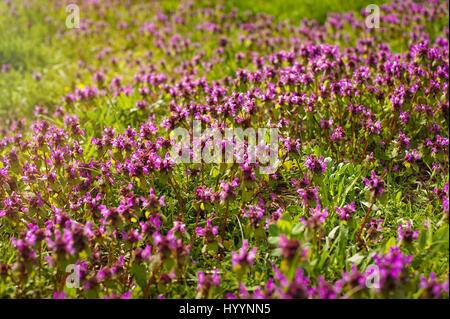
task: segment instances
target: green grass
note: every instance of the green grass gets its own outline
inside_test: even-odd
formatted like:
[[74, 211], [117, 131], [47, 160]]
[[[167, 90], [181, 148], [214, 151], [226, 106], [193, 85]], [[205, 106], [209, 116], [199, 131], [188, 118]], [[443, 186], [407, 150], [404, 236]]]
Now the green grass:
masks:
[[[47, 12], [37, 3], [30, 3], [31, 8], [23, 9], [19, 0], [15, 16], [9, 13], [10, 8], [6, 7], [4, 3], [0, 3], [0, 11], [7, 12], [0, 20], [0, 65], [11, 64], [12, 70], [7, 73], [0, 73], [0, 115], [7, 115], [15, 117], [30, 114], [35, 105], [52, 106], [61, 102], [60, 98], [63, 93], [67, 91], [67, 87], [73, 88], [76, 83], [82, 83], [74, 78], [74, 72], [81, 71], [76, 64], [82, 55], [88, 61], [93, 60], [92, 49], [96, 43], [86, 43], [57, 38], [58, 28], [64, 28], [65, 16], [64, 8], [57, 8], [49, 1], [45, 8]], [[299, 21], [304, 18], [314, 19], [323, 24], [328, 12], [340, 12], [352, 10], [358, 11], [366, 5], [367, 1], [360, 0], [354, 1], [305, 1], [285, 0], [280, 2], [263, 0], [250, 1], [229, 0], [215, 2], [223, 5], [228, 12], [233, 8], [238, 8], [240, 14], [249, 11], [256, 13], [265, 13], [275, 16], [278, 21], [287, 19]], [[172, 0], [161, 2], [163, 12], [168, 13], [178, 8], [179, 1]], [[211, 1], [198, 1], [195, 6], [211, 6]], [[35, 81], [32, 76], [39, 72], [43, 77], [41, 81]], [[231, 66], [227, 66], [228, 73], [233, 74], [235, 69]], [[51, 22], [46, 21], [47, 16], [53, 17]], [[85, 51], [88, 44], [91, 50]], [[114, 21], [113, 12], [110, 18]], [[215, 43], [210, 43], [213, 48]]]
[[288, 0], [278, 1], [258, 0], [250, 1], [230, 0], [224, 2], [225, 8], [229, 10], [235, 7], [244, 12], [249, 11], [256, 13], [264, 13], [272, 15], [279, 21], [288, 19], [293, 22], [300, 21], [305, 18], [316, 20], [320, 23], [324, 22], [329, 12], [359, 11], [370, 4], [380, 4], [386, 1], [375, 0], [369, 2], [366, 0], [338, 1], [334, 0]]

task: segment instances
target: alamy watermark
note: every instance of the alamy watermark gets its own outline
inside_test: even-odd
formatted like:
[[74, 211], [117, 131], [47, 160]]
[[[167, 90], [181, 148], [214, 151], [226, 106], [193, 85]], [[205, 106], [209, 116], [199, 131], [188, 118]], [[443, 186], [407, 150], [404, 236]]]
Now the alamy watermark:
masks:
[[[380, 7], [375, 4], [370, 4], [364, 9], [367, 14], [365, 21], [366, 28], [380, 28]], [[77, 4], [70, 4], [66, 6], [65, 10], [68, 15], [67, 15], [65, 23], [67, 28], [72, 29], [76, 28], [80, 28], [80, 10]]]
[[371, 29], [374, 28], [379, 28], [380, 26], [380, 9], [378, 5], [373, 4], [369, 4], [365, 9], [365, 11], [370, 14], [368, 14], [365, 20], [366, 27]]
[[66, 6], [65, 10], [68, 15], [65, 22], [67, 28], [71, 29], [80, 28], [80, 12], [79, 7], [75, 4], [70, 4]]
[[380, 281], [380, 270], [378, 266], [376, 265], [371, 265], [366, 268], [365, 284], [367, 288], [372, 289], [380, 289], [381, 286]]
[[69, 273], [69, 274], [66, 278], [66, 279], [65, 283], [67, 288], [79, 288], [80, 286], [80, 279], [81, 275], [80, 270], [80, 265], [73, 264], [69, 264], [66, 268], [66, 274]]
[[241, 128], [228, 128], [220, 129], [216, 127], [209, 127], [202, 133], [202, 125], [200, 120], [194, 120], [192, 130], [180, 127], [173, 130], [170, 134], [173, 144], [170, 154], [172, 160], [176, 163], [225, 163], [256, 164], [261, 174], [274, 174], [281, 163], [278, 159], [278, 153], [279, 147], [278, 143], [279, 137], [278, 128], [246, 128], [245, 130]]

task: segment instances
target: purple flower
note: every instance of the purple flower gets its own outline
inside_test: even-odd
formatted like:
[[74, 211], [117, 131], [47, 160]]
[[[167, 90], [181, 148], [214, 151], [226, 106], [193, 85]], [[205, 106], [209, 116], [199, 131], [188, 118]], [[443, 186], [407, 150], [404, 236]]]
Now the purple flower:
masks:
[[13, 192], [9, 197], [7, 196], [5, 200], [2, 201], [3, 205], [3, 209], [0, 209], [0, 217], [6, 217], [9, 219], [14, 219], [18, 217], [19, 215], [19, 211], [23, 209], [23, 204], [20, 195], [16, 194], [16, 192]]
[[410, 162], [408, 163], [413, 163], [421, 160], [421, 153], [415, 149], [413, 149], [411, 153], [406, 150], [405, 153], [405, 158], [404, 156], [405, 161]]
[[366, 188], [367, 187], [369, 187], [370, 192], [372, 193], [374, 197], [381, 197], [383, 193], [384, 189], [384, 181], [376, 176], [374, 171], [371, 171], [371, 173], [372, 179], [370, 179], [364, 178]]
[[329, 215], [327, 211], [329, 209], [326, 207], [322, 210], [320, 205], [318, 204], [316, 208], [317, 209], [310, 208], [311, 214], [311, 215], [306, 221], [303, 217], [298, 219], [308, 227], [312, 229], [316, 229], [320, 228], [322, 224], [326, 223], [326, 217], [330, 216]]
[[89, 245], [89, 240], [94, 237], [94, 233], [91, 229], [93, 226], [91, 222], [87, 222], [86, 225], [78, 224], [80, 223], [73, 222], [72, 225], [71, 231], [73, 246], [76, 252], [80, 252], [86, 249]]
[[104, 268], [98, 271], [97, 276], [98, 277], [96, 277], [99, 282], [102, 281], [107, 281], [112, 279], [115, 274], [114, 269], [107, 267]]
[[240, 163], [240, 164], [242, 171], [243, 181], [251, 181], [255, 180], [255, 173], [252, 165], [246, 161], [244, 163]]
[[220, 194], [220, 198], [223, 200], [229, 200], [233, 199], [236, 195], [236, 191], [239, 186], [239, 182], [238, 184], [239, 179], [235, 178], [232, 182], [228, 182], [228, 183], [221, 181], [220, 182], [220, 187], [221, 189]]
[[138, 229], [131, 230], [131, 228], [127, 233], [123, 232], [122, 233], [122, 237], [124, 241], [130, 244], [133, 244], [142, 240], [143, 236], [144, 235], [140, 234]]
[[258, 249], [256, 247], [249, 250], [248, 248], [248, 244], [247, 240], [244, 240], [241, 247], [237, 253], [235, 252], [231, 252], [232, 256], [232, 267], [235, 268], [239, 266], [244, 267], [248, 266], [253, 264], [256, 257], [256, 253]]
[[311, 186], [311, 183], [308, 178], [306, 172], [304, 176], [305, 177], [298, 179], [300, 180], [291, 179], [293, 185], [297, 190], [298, 192], [298, 189], [307, 188], [305, 187]]
[[393, 246], [386, 254], [382, 255], [375, 254], [374, 257], [375, 265], [378, 267], [373, 270], [367, 275], [372, 275], [375, 270], [377, 272], [376, 276], [379, 276], [379, 289], [386, 291], [391, 291], [395, 289], [399, 284], [403, 283], [406, 279], [406, 266], [409, 265], [412, 258], [412, 256], [406, 256], [400, 251], [399, 247]]
[[331, 128], [333, 124], [333, 117], [330, 117], [328, 121], [327, 121], [322, 118], [321, 117], [320, 127], [323, 128]]
[[275, 210], [271, 213], [271, 217], [270, 218], [266, 218], [265, 230], [268, 230], [269, 225], [272, 224], [276, 223], [276, 221], [280, 219], [282, 217], [282, 213], [283, 209], [284, 208], [280, 207], [279, 208]]
[[349, 205], [345, 205], [343, 208], [335, 207], [334, 207], [341, 219], [348, 221], [352, 218], [352, 212], [353, 214], [356, 210], [355, 209], [355, 202], [353, 202]]
[[410, 146], [410, 138], [408, 137], [400, 131], [399, 130], [399, 135], [398, 139], [397, 139], [393, 141], [401, 147], [402, 148], [406, 148], [407, 150]]
[[366, 122], [365, 124], [365, 128], [369, 133], [370, 135], [379, 134], [380, 132], [381, 126], [381, 122], [379, 121], [373, 122], [372, 119], [369, 118]]
[[300, 268], [298, 268], [292, 281], [289, 282], [285, 275], [280, 272], [275, 265], [271, 264], [273, 268], [275, 273], [274, 278], [280, 287], [277, 291], [283, 299], [306, 299], [311, 296], [314, 290], [308, 287], [309, 279], [305, 276], [303, 276], [303, 270]]
[[369, 229], [367, 230], [369, 237], [373, 238], [374, 237], [375, 237], [378, 232], [382, 230], [382, 226], [381, 225], [383, 221], [382, 219], [377, 220], [376, 218], [371, 218], [371, 220], [366, 224], [365, 228]]
[[399, 223], [399, 226], [397, 230], [399, 237], [398, 235], [398, 240], [402, 240], [406, 242], [406, 243], [410, 243], [414, 240], [417, 240], [418, 238], [419, 231], [413, 231], [411, 227], [411, 223], [409, 220], [406, 227]]
[[166, 206], [165, 201], [164, 203], [165, 196], [166, 195], [164, 195], [160, 197], [156, 196], [154, 190], [151, 188], [149, 191], [149, 195], [145, 198], [141, 197], [143, 207], [147, 209], [154, 210], [160, 207], [161, 206]]
[[159, 232], [155, 232], [152, 236], [154, 245], [157, 246], [162, 257], [165, 258], [169, 257], [176, 248], [177, 246], [176, 238], [173, 233], [174, 232], [170, 232], [165, 236], [161, 235]]
[[342, 127], [338, 126], [332, 133], [331, 138], [332, 141], [337, 142], [341, 141], [345, 136], [345, 132]]
[[206, 296], [212, 287], [221, 285], [220, 284], [220, 280], [221, 276], [219, 274], [219, 269], [215, 269], [212, 274], [205, 275], [203, 271], [198, 271], [198, 279], [197, 290], [198, 292], [202, 292]]
[[253, 299], [271, 299], [275, 293], [276, 291], [276, 287], [274, 283], [273, 282], [272, 278], [269, 278], [264, 288], [258, 287], [254, 292], [252, 298]]
[[447, 214], [447, 218], [448, 220], [449, 210], [449, 183], [446, 183], [445, 187], [442, 193], [443, 207], [444, 212]]
[[106, 206], [102, 205], [98, 207], [100, 208], [101, 214], [104, 218], [99, 220], [104, 223], [104, 225], [108, 223], [112, 225], [113, 226], [120, 224], [120, 223], [125, 221], [125, 220], [120, 210], [114, 207], [110, 209], [106, 208]]
[[13, 238], [11, 239], [12, 245], [11, 243], [12, 247], [16, 247], [16, 248], [18, 252], [18, 259], [20, 263], [26, 263], [35, 260], [36, 256], [35, 252], [32, 248], [32, 243], [28, 241], [25, 239], [17, 239]]
[[215, 198], [212, 188], [208, 188], [204, 185], [201, 187], [199, 187], [195, 188], [194, 193], [195, 199], [200, 202], [206, 203], [209, 202], [213, 202]]
[[143, 260], [150, 260], [151, 254], [151, 246], [147, 245], [144, 249], [140, 247], [137, 248], [134, 252], [135, 259], [140, 261]]
[[49, 249], [52, 250], [56, 257], [61, 260], [66, 258], [69, 256], [74, 255], [76, 251], [73, 246], [73, 242], [72, 233], [68, 229], [64, 229], [62, 233], [58, 228], [55, 232], [55, 238], [53, 239], [49, 237], [46, 239]]
[[325, 172], [326, 166], [327, 161], [323, 161], [323, 156], [322, 156], [319, 158], [318, 158], [313, 154], [312, 154], [308, 157], [306, 157], [305, 164], [307, 167], [311, 172], [320, 174]]
[[399, 120], [400, 120], [406, 125], [408, 122], [408, 120], [410, 116], [410, 112], [409, 110], [406, 112], [400, 112], [399, 116]]
[[179, 233], [184, 234], [186, 232], [185, 227], [186, 225], [180, 221], [179, 220], [175, 220], [174, 223], [174, 225], [170, 231], [172, 233], [181, 232]]
[[358, 270], [354, 264], [351, 265], [351, 272], [343, 271], [341, 282], [341, 286], [348, 285], [350, 289], [356, 288], [357, 287], [366, 288], [366, 279], [363, 273], [362, 273]]
[[429, 299], [434, 298], [442, 298], [445, 292], [447, 295], [449, 292], [449, 283], [448, 279], [445, 283], [441, 284], [436, 281], [436, 276], [434, 272], [431, 272], [429, 278], [430, 279], [428, 279], [422, 275], [420, 279], [420, 283], [419, 288], [421, 289], [425, 289], [423, 293], [425, 298]]
[[209, 241], [214, 240], [215, 235], [219, 234], [218, 233], [218, 226], [212, 226], [211, 221], [210, 219], [207, 219], [207, 223], [206, 227], [203, 228], [199, 227], [196, 228], [196, 231], [199, 237], [204, 237]]
[[319, 275], [318, 279], [319, 281], [318, 286], [314, 289], [315, 293], [319, 299], [336, 299], [341, 291], [341, 287], [343, 283], [339, 281], [334, 285], [333, 285], [328, 282], [324, 280], [323, 276]]
[[301, 143], [300, 139], [298, 139], [294, 140], [289, 137], [283, 138], [284, 137], [280, 137], [280, 141], [283, 142], [284, 148], [285, 148], [287, 152], [291, 152], [300, 151], [301, 149]]
[[281, 249], [283, 255], [287, 260], [291, 260], [300, 253], [301, 249], [301, 245], [299, 241], [296, 239], [288, 239], [284, 234], [280, 234], [280, 241], [277, 246]]
[[250, 225], [254, 227], [258, 227], [262, 218], [264, 217], [264, 209], [259, 206], [256, 204], [257, 205], [252, 205], [249, 207], [249, 211], [243, 209], [244, 215], [244, 217], [249, 219], [249, 221]]
[[66, 299], [66, 295], [64, 291], [60, 292], [58, 292], [56, 291], [53, 295], [53, 299]]
[[162, 223], [162, 221], [160, 218], [160, 216], [156, 215], [157, 216], [150, 215], [148, 220], [145, 222], [141, 222], [140, 224], [142, 231], [142, 233], [147, 235], [151, 235], [156, 232], [159, 231]]
[[299, 195], [303, 200], [305, 205], [307, 206], [311, 206], [314, 204], [319, 204], [320, 199], [318, 191], [320, 186], [316, 186], [315, 188], [308, 186], [302, 189], [298, 189], [297, 191]]

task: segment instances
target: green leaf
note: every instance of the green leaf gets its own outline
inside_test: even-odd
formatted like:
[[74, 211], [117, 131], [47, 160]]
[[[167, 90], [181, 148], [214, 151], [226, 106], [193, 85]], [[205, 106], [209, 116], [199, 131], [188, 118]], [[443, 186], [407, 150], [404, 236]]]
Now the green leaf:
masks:
[[276, 224], [272, 224], [268, 226], [268, 230], [270, 235], [273, 236], [277, 236], [279, 233], [278, 226]]
[[211, 242], [213, 243], [209, 243], [206, 247], [206, 249], [208, 253], [217, 253], [217, 252], [219, 248], [219, 246], [217, 242]]
[[281, 238], [277, 237], [270, 236], [268, 239], [268, 241], [271, 245], [276, 246], [277, 246], [280, 240], [280, 239]]
[[350, 184], [345, 190], [343, 195], [339, 206], [342, 207], [344, 205], [346, 197], [351, 190], [354, 189], [354, 186], [360, 177], [361, 175], [361, 171], [353, 180]]
[[418, 248], [421, 249], [425, 248], [426, 245], [428, 232], [426, 230], [422, 230], [419, 234], [418, 239]]
[[242, 198], [243, 202], [246, 202], [247, 203], [251, 201], [252, 197], [253, 196], [251, 191], [245, 190], [244, 190], [242, 194]]
[[345, 259], [346, 255], [345, 251], [347, 246], [348, 230], [348, 228], [346, 227], [341, 227], [340, 229], [340, 233], [337, 241], [338, 241], [337, 255], [339, 259], [339, 266], [343, 268], [345, 264]]
[[293, 227], [292, 232], [293, 235], [297, 235], [301, 233], [302, 232], [304, 228], [304, 224], [303, 223], [299, 223], [297, 224]]
[[131, 268], [131, 272], [134, 276], [135, 278], [135, 282], [142, 288], [140, 289], [145, 289], [146, 284], [147, 280], [147, 274], [146, 270], [147, 270], [146, 266], [143, 264], [133, 264]]
[[433, 237], [433, 241], [441, 241], [447, 239], [448, 242], [449, 234], [449, 228], [446, 226], [439, 229], [434, 233]]
[[396, 246], [396, 238], [394, 237], [392, 237], [386, 242], [385, 249], [384, 253], [387, 253], [389, 251], [391, 247]]
[[328, 235], [328, 238], [333, 239], [334, 239], [336, 232], [339, 228], [340, 227], [339, 225], [337, 226], [331, 231], [330, 232]]
[[348, 261], [356, 265], [359, 265], [361, 262], [365, 257], [366, 256], [361, 255], [358, 253], [354, 255], [348, 259]]

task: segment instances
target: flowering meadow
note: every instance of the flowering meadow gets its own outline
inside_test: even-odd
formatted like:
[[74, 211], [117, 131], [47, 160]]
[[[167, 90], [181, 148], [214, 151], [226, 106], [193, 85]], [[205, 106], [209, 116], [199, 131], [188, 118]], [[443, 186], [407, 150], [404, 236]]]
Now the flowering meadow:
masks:
[[[417, 2], [401, 0], [379, 4], [379, 25], [368, 24], [370, 2], [356, 1], [352, 5], [329, 1], [308, 7], [301, 1], [286, 0], [281, 7], [274, 2], [211, 1], [76, 0], [1, 0], [0, 11], [0, 298], [256, 298], [279, 299], [302, 298], [320, 299], [337, 298], [449, 298], [449, 1]], [[226, 129], [276, 132], [269, 145], [267, 135], [257, 133], [261, 143], [225, 135]], [[231, 149], [232, 161], [196, 159], [194, 149], [207, 153], [213, 148], [222, 154]], [[187, 132], [187, 142], [182, 142], [172, 133], [179, 128]], [[274, 161], [269, 172], [262, 170], [268, 153]], [[193, 133], [194, 122], [200, 123], [201, 134]], [[187, 160], [176, 159], [186, 149]], [[208, 129], [221, 133], [212, 137]]]

